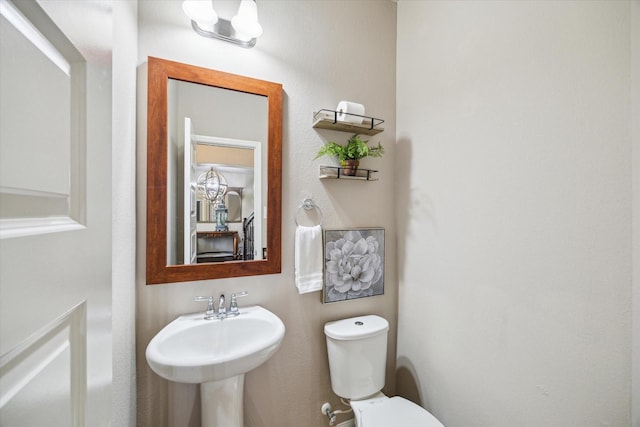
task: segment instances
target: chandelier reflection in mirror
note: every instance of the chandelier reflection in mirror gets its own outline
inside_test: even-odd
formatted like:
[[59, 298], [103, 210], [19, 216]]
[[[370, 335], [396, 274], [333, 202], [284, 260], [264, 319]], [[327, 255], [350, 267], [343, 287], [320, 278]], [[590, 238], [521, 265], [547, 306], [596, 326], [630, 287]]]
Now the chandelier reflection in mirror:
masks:
[[247, 48], [252, 48], [256, 43], [257, 39], [262, 33], [262, 27], [258, 21], [257, 12], [257, 6], [255, 0], [241, 0], [237, 14], [230, 20], [226, 20], [219, 17], [213, 7], [212, 0], [185, 0], [182, 5], [184, 13], [191, 19], [191, 25], [195, 32], [204, 37], [214, 38], [238, 45]]
[[228, 231], [227, 221], [228, 215], [228, 210], [225, 205], [224, 201], [224, 197], [227, 191], [228, 185], [226, 179], [222, 174], [211, 167], [208, 171], [204, 172], [198, 176], [197, 183], [198, 190], [209, 203], [210, 209], [210, 216], [215, 217], [216, 223], [216, 231]]

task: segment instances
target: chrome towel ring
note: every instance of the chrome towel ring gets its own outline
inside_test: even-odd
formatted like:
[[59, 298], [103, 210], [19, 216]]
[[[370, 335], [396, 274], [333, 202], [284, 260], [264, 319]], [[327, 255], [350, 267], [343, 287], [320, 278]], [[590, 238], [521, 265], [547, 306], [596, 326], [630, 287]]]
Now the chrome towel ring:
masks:
[[305, 198], [300, 206], [298, 207], [294, 216], [294, 220], [297, 226], [299, 226], [298, 216], [302, 209], [309, 211], [313, 209], [317, 210], [319, 214], [319, 221], [318, 225], [322, 225], [323, 219], [323, 215], [322, 211], [318, 205], [310, 198]]

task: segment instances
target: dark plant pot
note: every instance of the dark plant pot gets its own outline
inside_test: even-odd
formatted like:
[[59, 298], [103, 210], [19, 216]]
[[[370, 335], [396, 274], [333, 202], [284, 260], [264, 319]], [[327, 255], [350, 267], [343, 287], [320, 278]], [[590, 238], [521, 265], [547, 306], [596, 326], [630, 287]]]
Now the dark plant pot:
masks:
[[343, 170], [343, 174], [347, 176], [354, 176], [356, 175], [359, 164], [359, 160], [344, 160], [341, 162], [341, 166]]

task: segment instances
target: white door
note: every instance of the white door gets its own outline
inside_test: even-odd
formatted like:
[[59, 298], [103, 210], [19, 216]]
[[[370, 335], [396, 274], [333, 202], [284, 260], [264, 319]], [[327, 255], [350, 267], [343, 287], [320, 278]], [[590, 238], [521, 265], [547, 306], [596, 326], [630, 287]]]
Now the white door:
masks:
[[196, 143], [193, 139], [192, 125], [190, 118], [184, 118], [184, 177], [183, 181], [184, 185], [184, 200], [183, 207], [185, 220], [184, 221], [183, 242], [184, 250], [184, 264], [195, 264], [197, 261], [197, 220], [196, 197], [197, 193], [196, 180]]
[[[83, 40], [83, 46], [67, 38], [78, 34], [77, 21], [91, 22], [89, 16], [96, 7], [95, 2], [0, 1], [0, 119], [2, 171], [0, 177], [0, 422], [1, 426], [108, 426], [111, 415], [111, 133], [111, 64], [86, 54], [94, 48], [88, 38]], [[99, 26], [93, 26], [94, 37], [101, 34]], [[105, 52], [103, 46], [92, 52]]]

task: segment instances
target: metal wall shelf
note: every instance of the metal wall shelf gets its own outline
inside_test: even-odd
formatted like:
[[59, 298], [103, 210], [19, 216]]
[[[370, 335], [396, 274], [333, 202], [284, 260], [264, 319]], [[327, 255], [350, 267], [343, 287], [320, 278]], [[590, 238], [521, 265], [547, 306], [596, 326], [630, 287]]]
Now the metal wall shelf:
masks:
[[333, 130], [358, 134], [373, 135], [383, 132], [384, 128], [380, 127], [384, 120], [367, 116], [363, 116], [349, 113], [343, 113], [348, 116], [360, 118], [362, 123], [350, 123], [338, 120], [339, 112], [333, 110], [321, 109], [321, 110], [313, 113], [313, 128], [317, 128]]
[[339, 167], [331, 166], [320, 166], [319, 179], [343, 179], [347, 180], [370, 181], [376, 181], [379, 179], [374, 175], [379, 171], [375, 170], [365, 169], [360, 168], [356, 170], [356, 175], [344, 175], [344, 169]]

